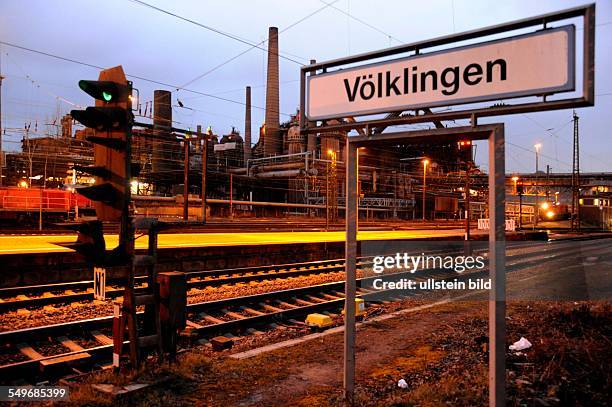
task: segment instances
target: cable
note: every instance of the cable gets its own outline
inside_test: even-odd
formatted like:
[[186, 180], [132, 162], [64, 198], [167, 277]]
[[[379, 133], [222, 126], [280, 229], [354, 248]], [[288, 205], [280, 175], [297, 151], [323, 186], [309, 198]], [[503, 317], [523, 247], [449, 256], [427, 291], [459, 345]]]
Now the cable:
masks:
[[328, 3], [326, 1], [320, 0], [322, 3], [327, 5], [343, 14], [352, 19], [378, 32], [384, 35], [389, 38], [393, 39], [402, 45], [405, 42], [393, 36], [370, 24], [350, 14], [350, 12], [345, 11], [337, 7], [332, 5], [332, 4], [336, 2]]
[[[269, 40], [266, 39], [254, 45], [240, 53], [225, 61], [219, 64], [200, 75], [184, 84], [179, 88], [175, 89], [178, 91], [183, 88], [195, 82], [220, 68], [236, 59]], [[333, 2], [325, 5], [325, 6], [318, 9], [297, 21], [281, 30], [279, 34], [283, 33], [316, 14], [331, 6], [334, 3], [338, 2], [340, 0], [334, 0]], [[132, 1], [137, 1], [135, 0], [129, 0]]]
[[[34, 53], [69, 62], [93, 68], [99, 70], [105, 69], [103, 67], [73, 59], [26, 47], [3, 41], [0, 41], [1, 44]], [[185, 91], [200, 95], [244, 106], [246, 106], [246, 103], [226, 98], [203, 92], [185, 88], [182, 89]], [[177, 85], [170, 84], [136, 75], [126, 73], [127, 77], [133, 78], [166, 87], [172, 89], [176, 89]], [[260, 110], [265, 111], [266, 108], [254, 105], [250, 107]], [[284, 113], [279, 111], [280, 114], [291, 118], [291, 114]]]
[[[267, 52], [267, 48], [263, 48], [257, 44], [251, 42], [240, 38], [234, 35], [227, 33], [206, 25], [171, 12], [155, 6], [140, 0], [128, 0], [134, 3], [150, 8], [157, 11], [174, 17], [192, 24], [224, 36], [247, 45], [257, 48]], [[301, 66], [304, 64], [300, 62], [288, 57], [284, 56], [279, 53], [279, 57], [295, 63]]]

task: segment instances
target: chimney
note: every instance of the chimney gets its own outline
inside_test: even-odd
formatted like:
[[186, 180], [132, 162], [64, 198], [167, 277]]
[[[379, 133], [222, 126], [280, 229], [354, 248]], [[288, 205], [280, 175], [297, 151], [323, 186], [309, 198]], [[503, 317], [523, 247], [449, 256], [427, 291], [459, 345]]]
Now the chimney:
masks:
[[245, 105], [246, 103], [245, 118], [245, 129], [244, 136], [245, 134], [244, 145], [244, 163], [246, 167], [247, 160], [251, 158], [251, 87], [247, 85], [246, 90], [246, 100]]
[[[317, 143], [317, 134], [313, 133], [309, 133], [307, 137], [307, 151], [312, 152], [313, 156], [316, 151]], [[316, 59], [312, 59], [311, 58], [310, 63], [312, 65], [316, 63]], [[315, 74], [314, 72], [311, 72], [311, 76]], [[300, 112], [301, 114], [305, 114], [307, 112]], [[313, 127], [317, 123], [312, 123]]]
[[[157, 135], [169, 135], [170, 129], [172, 125], [172, 117], [171, 92], [164, 90], [154, 90], [153, 112], [154, 110], [153, 121]], [[152, 166], [152, 172], [159, 173], [169, 170], [167, 144], [156, 136], [151, 142]]]
[[266, 100], [265, 125], [264, 148], [264, 156], [270, 156], [282, 153], [282, 140], [280, 136], [279, 109], [279, 72], [278, 49], [278, 27], [269, 27], [268, 54], [267, 77]]
[[172, 124], [172, 116], [171, 95], [171, 91], [161, 90], [154, 90], [154, 125], [157, 127], [170, 128]]
[[62, 138], [72, 138], [72, 125], [73, 119], [68, 113], [61, 118]]

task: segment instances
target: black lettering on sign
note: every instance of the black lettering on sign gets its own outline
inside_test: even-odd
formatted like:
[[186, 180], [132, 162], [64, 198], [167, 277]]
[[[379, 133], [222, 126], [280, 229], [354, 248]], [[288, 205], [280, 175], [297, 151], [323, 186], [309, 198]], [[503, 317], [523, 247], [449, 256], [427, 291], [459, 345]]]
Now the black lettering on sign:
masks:
[[392, 81], [391, 79], [391, 72], [387, 71], [386, 74], [386, 96], [390, 96], [391, 94], [392, 89], [395, 95], [400, 95], [400, 91], [397, 86], [397, 82], [399, 81], [400, 77], [401, 76], [395, 76]]
[[[468, 65], [465, 69], [463, 73], [463, 79], [466, 84], [471, 85], [476, 85], [483, 79], [479, 76], [483, 73], [482, 68], [479, 64], [473, 63]], [[478, 76], [473, 79], [470, 78], [474, 76]]]
[[344, 83], [347, 94], [347, 95], [349, 102], [354, 102], [355, 99], [357, 94], [357, 90], [361, 79], [359, 76], [355, 78], [355, 80], [352, 90], [350, 87], [349, 81], [348, 79], [344, 79]]
[[469, 63], [465, 67], [457, 66], [451, 66], [440, 70], [430, 70], [420, 71], [419, 67], [415, 65], [404, 67], [399, 75], [395, 75], [389, 70], [353, 77], [352, 82], [347, 78], [343, 79], [348, 102], [355, 102], [358, 97], [365, 101], [374, 98], [381, 99], [387, 97], [391, 97], [431, 91], [439, 91], [442, 95], [450, 96], [458, 93], [462, 85], [467, 86], [474, 86], [484, 82], [489, 83], [496, 81], [505, 81], [508, 77], [508, 69], [506, 60], [499, 58], [485, 63], [487, 64]]
[[[448, 67], [442, 71], [441, 80], [442, 85], [446, 88], [441, 91], [445, 95], [452, 95], [456, 93], [459, 89], [459, 67], [458, 66], [454, 67]], [[452, 78], [449, 82], [448, 78], [448, 74], [452, 74]], [[447, 88], [451, 88], [450, 90]]]
[[[366, 76], [363, 76], [364, 81], [361, 86], [360, 91], [360, 95], [362, 99], [367, 100], [371, 99], [374, 95], [376, 91], [374, 82], [371, 80], [372, 76], [373, 75], [369, 74], [366, 80]], [[367, 90], [366, 88], [367, 85]]]
[[105, 283], [106, 275], [106, 271], [104, 268], [94, 267], [94, 299], [101, 300], [105, 300], [105, 291], [106, 281]]

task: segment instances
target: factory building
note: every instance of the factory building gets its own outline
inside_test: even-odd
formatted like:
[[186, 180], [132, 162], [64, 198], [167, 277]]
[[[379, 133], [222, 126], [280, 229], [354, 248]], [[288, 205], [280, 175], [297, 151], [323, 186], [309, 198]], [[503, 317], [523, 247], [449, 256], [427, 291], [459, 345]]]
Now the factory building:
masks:
[[[224, 134], [216, 134], [210, 126], [205, 131], [198, 125], [198, 130], [186, 135], [173, 127], [172, 94], [166, 90], [155, 90], [149, 116], [153, 124], [150, 128], [135, 127], [133, 132], [132, 161], [138, 164], [139, 176], [133, 182], [135, 196], [183, 197], [185, 178], [188, 182], [187, 190], [193, 200], [201, 196], [203, 175], [202, 152], [206, 142], [206, 196], [212, 200], [237, 200], [284, 204], [284, 213], [338, 217], [344, 207], [344, 155], [347, 133], [339, 131], [302, 135], [298, 125], [300, 112], [296, 111], [288, 120], [280, 121], [279, 63], [278, 58], [279, 40], [277, 27], [269, 27], [265, 122], [259, 127], [259, 137], [256, 143], [252, 143], [251, 89], [248, 85], [245, 90], [245, 120], [243, 133], [234, 128]], [[359, 160], [360, 214], [367, 217], [391, 217], [412, 218], [419, 211], [421, 187], [422, 159], [426, 156], [433, 164], [428, 168], [432, 181], [460, 171], [471, 158], [471, 149], [462, 151], [455, 145], [402, 146], [386, 151], [361, 151]], [[23, 176], [35, 180], [39, 174], [55, 181], [57, 186], [85, 180], [72, 170], [73, 164], [90, 164], [93, 155], [91, 143], [86, 141], [91, 129], [73, 131], [73, 119], [66, 115], [61, 121], [61, 136], [23, 140], [22, 153], [7, 155], [6, 161], [12, 178], [6, 180], [15, 185]], [[440, 212], [452, 212], [458, 209], [459, 192], [450, 184], [445, 190], [432, 188], [427, 194], [428, 206], [438, 208], [436, 193], [455, 202], [449, 205], [440, 205]], [[265, 209], [246, 205], [236, 213], [246, 216], [267, 214]], [[355, 120], [349, 117], [329, 120], [327, 124], [338, 124]], [[211, 204], [213, 213], [224, 213], [223, 203]], [[28, 160], [28, 152], [36, 152], [37, 160]], [[273, 215], [279, 215], [277, 204]], [[375, 134], [385, 129], [374, 129]]]

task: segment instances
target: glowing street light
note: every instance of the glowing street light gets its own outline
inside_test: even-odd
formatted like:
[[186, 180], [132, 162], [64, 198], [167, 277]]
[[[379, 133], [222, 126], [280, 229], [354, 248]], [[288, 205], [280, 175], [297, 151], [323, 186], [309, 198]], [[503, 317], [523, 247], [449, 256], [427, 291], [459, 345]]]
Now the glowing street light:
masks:
[[[535, 187], [535, 204], [536, 208], [538, 207], [539, 193], [538, 183], [539, 161], [539, 157], [540, 149], [542, 148], [542, 144], [537, 142], [534, 146], [535, 150], [535, 180], [536, 178]], [[534, 222], [534, 229], [538, 222], [539, 214], [537, 210], [536, 212]]]
[[514, 193], [516, 196], [517, 192], [517, 183], [519, 179], [519, 177], [518, 176], [514, 176], [513, 175], [512, 180], [514, 184]]
[[426, 177], [427, 167], [430, 162], [426, 157], [422, 162], [423, 164], [423, 179], [422, 200], [422, 220], [425, 221], [426, 219]]

